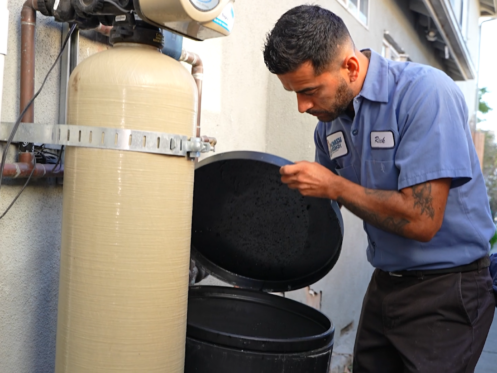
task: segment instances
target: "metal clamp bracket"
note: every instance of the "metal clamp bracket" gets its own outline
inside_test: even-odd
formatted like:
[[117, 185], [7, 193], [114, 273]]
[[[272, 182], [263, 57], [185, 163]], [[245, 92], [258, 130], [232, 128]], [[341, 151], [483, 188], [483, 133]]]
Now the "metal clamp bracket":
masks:
[[[191, 159], [198, 157], [203, 153], [215, 150], [215, 139], [209, 138], [188, 138], [187, 136], [157, 132], [112, 128], [62, 124], [21, 123], [12, 142], [28, 142], [81, 147], [131, 151], [178, 156], [186, 156]], [[14, 125], [13, 123], [0, 123], [0, 141], [7, 141]]]

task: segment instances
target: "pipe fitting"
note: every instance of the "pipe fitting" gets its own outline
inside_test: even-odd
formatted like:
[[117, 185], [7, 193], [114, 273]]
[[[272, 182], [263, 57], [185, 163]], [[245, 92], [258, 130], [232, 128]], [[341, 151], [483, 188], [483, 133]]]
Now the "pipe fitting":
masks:
[[203, 79], [204, 67], [203, 62], [198, 54], [183, 50], [179, 61], [187, 63], [192, 65], [192, 75], [196, 83], [198, 91], [198, 101], [197, 116], [196, 137], [200, 137], [201, 133], [201, 109], [202, 91]]
[[3, 172], [3, 178], [9, 179], [26, 178], [32, 174], [32, 179], [51, 177], [63, 177], [64, 169], [63, 171], [63, 166], [52, 164], [34, 164], [34, 154], [29, 152], [24, 152], [19, 154], [19, 162], [15, 163], [5, 164]]

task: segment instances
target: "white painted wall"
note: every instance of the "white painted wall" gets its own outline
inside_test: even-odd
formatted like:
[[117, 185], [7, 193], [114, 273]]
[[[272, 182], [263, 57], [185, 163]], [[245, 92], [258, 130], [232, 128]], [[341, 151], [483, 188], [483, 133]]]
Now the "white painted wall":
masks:
[[[262, 58], [264, 37], [285, 10], [305, 2], [298, 0], [237, 0], [235, 5], [237, 20], [231, 37], [203, 42], [185, 41], [185, 47], [200, 54], [204, 60], [205, 70], [203, 105], [203, 134], [218, 137], [217, 151], [244, 150], [264, 151], [282, 156], [294, 161], [305, 159], [312, 160], [314, 155], [313, 134], [315, 122], [311, 117], [297, 113], [295, 96], [284, 91], [277, 79], [267, 71]], [[45, 180], [31, 183], [12, 210], [0, 223], [0, 355], [0, 373], [45, 373], [54, 371], [55, 339], [62, 197], [62, 187], [53, 181]], [[372, 269], [365, 259], [366, 240], [361, 221], [344, 209], [345, 237], [341, 257], [332, 272], [312, 287], [317, 291], [323, 291], [322, 309], [336, 325], [336, 344], [340, 344], [340, 330], [351, 323], [356, 327], [362, 300]], [[440, 66], [431, 54], [428, 43], [418, 38], [413, 29], [413, 18], [406, 6], [395, 0], [378, 0], [371, 3], [370, 24], [366, 29], [336, 0], [318, 0], [317, 2], [342, 16], [359, 48], [369, 47], [380, 52], [384, 29], [388, 31], [415, 61]], [[5, 67], [1, 120], [13, 122], [18, 114], [20, 35], [19, 15], [23, 0], [9, 0], [9, 47]], [[38, 14], [36, 61], [36, 81], [37, 87], [59, 50], [61, 41], [60, 26]], [[35, 106], [35, 122], [57, 122], [59, 72], [56, 68]], [[0, 189], [0, 211], [5, 208], [20, 188], [21, 182], [12, 182]], [[80, 60], [108, 47], [82, 37], [80, 51]], [[293, 299], [306, 299], [303, 290], [286, 294]], [[207, 283], [216, 283], [210, 278]]]

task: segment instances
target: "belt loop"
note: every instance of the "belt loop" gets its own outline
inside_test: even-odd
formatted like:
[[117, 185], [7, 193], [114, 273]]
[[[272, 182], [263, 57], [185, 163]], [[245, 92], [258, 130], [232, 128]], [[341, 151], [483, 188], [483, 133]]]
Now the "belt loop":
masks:
[[482, 268], [482, 266], [483, 258], [481, 259], [479, 259], [477, 263], [477, 269], [478, 273], [480, 273]]

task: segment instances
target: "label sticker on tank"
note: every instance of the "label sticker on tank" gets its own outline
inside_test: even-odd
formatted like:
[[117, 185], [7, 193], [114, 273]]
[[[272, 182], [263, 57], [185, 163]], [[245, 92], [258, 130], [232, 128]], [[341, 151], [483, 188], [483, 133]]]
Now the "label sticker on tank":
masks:
[[234, 9], [232, 3], [229, 3], [224, 9], [220, 16], [214, 19], [213, 22], [220, 26], [229, 32], [231, 32], [233, 28], [235, 15], [234, 13]]
[[198, 10], [205, 11], [209, 11], [213, 9], [218, 5], [219, 5], [220, 0], [190, 0], [190, 1]]

